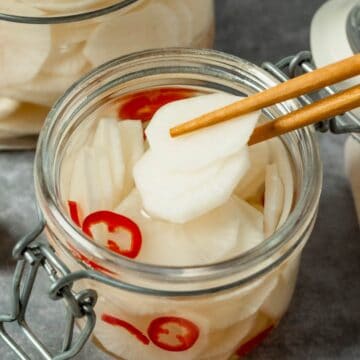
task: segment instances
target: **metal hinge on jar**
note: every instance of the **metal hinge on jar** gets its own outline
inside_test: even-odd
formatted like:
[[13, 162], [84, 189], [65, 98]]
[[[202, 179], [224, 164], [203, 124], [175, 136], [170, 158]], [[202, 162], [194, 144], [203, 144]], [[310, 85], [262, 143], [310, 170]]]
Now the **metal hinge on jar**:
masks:
[[[39, 354], [35, 359], [56, 360], [65, 360], [74, 357], [83, 347], [92, 333], [96, 320], [94, 309], [97, 299], [96, 291], [89, 289], [77, 292], [72, 289], [73, 282], [65, 279], [73, 275], [66, 265], [56, 256], [52, 248], [36, 240], [46, 227], [41, 220], [35, 230], [18, 242], [13, 251], [13, 256], [17, 261], [12, 287], [11, 312], [6, 315], [0, 314], [0, 337], [14, 352], [20, 360], [31, 360], [25, 350], [9, 335], [7, 328], [13, 325], [17, 325]], [[66, 308], [66, 325], [64, 333], [62, 347], [58, 354], [54, 355], [50, 351], [35, 334], [31, 329], [26, 320], [27, 308], [36, 277], [41, 268], [47, 273], [51, 285], [49, 295], [52, 300], [63, 300]], [[74, 340], [75, 319], [84, 319], [84, 326]], [[66, 285], [58, 288], [62, 280]]]

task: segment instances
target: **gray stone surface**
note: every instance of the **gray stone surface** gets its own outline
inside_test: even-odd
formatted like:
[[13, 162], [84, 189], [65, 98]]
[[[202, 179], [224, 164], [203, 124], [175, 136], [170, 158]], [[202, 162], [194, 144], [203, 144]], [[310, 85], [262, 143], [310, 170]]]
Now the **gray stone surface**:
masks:
[[[305, 249], [297, 289], [290, 309], [280, 326], [250, 358], [263, 360], [268, 359], [360, 359], [360, 236], [350, 192], [343, 170], [343, 136], [337, 137], [326, 134], [320, 136], [325, 172], [323, 194], [321, 200], [318, 220], [313, 235]], [[276, 60], [283, 56], [308, 48], [308, 32], [312, 15], [323, 2], [322, 0], [217, 0], [218, 30], [216, 47], [258, 63], [264, 60]], [[0, 153], [0, 312], [8, 308], [11, 274], [15, 265], [10, 256], [11, 249], [17, 239], [32, 228], [35, 218], [32, 173], [33, 154], [29, 152], [17, 153]], [[58, 339], [62, 332], [62, 313], [59, 304], [50, 304], [44, 295], [47, 283], [42, 277], [36, 287], [34, 300], [31, 305], [32, 311], [31, 321], [50, 347], [55, 348], [60, 343]], [[109, 359], [89, 344], [77, 360]], [[0, 342], [0, 359], [12, 360], [16, 357]], [[15, 328], [14, 334], [19, 335]]]

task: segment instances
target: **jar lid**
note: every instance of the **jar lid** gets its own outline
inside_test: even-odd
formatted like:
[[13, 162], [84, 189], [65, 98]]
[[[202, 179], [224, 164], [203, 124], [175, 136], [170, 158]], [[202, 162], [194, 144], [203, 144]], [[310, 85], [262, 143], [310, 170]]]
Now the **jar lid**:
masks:
[[348, 17], [347, 22], [347, 33], [350, 45], [354, 53], [359, 53], [360, 51], [360, 4], [359, 4], [352, 9]]
[[[360, 0], [329, 0], [318, 10], [313, 18], [311, 26], [311, 36], [310, 34], [311, 48], [314, 62], [317, 68], [327, 65], [331, 63], [336, 62], [360, 52]], [[347, 80], [336, 86], [339, 91], [356, 85], [360, 83], [360, 76]], [[360, 118], [360, 110], [354, 110], [353, 113]]]
[[312, 20], [310, 41], [314, 61], [317, 67], [324, 66], [332, 62], [335, 62], [350, 56], [359, 51], [360, 43], [359, 22], [360, 18], [359, 14], [360, 4], [359, 0], [330, 0], [325, 3], [316, 13]]

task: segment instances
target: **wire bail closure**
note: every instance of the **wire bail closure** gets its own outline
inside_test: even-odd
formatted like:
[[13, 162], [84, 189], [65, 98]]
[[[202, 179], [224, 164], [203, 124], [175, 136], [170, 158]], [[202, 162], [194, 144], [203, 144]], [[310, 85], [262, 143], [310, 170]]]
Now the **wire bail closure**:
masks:
[[[53, 355], [31, 329], [26, 320], [27, 307], [39, 269], [42, 268], [47, 274], [51, 284], [51, 288], [56, 288], [58, 283], [72, 274], [68, 267], [56, 256], [54, 251], [50, 246], [37, 241], [46, 226], [42, 218], [36, 228], [17, 243], [13, 251], [13, 256], [17, 261], [13, 279], [11, 311], [8, 315], [0, 314], [0, 337], [14, 352], [20, 360], [31, 360], [26, 352], [9, 334], [6, 329], [7, 325], [16, 324], [40, 355], [35, 359], [56, 360], [64, 360], [73, 358], [83, 347], [92, 333], [96, 320], [94, 309], [97, 299], [97, 294], [94, 290], [88, 289], [76, 293], [72, 288], [73, 282], [68, 282], [54, 293], [49, 293], [50, 298], [54, 300], [64, 300], [66, 311], [66, 326], [61, 350], [58, 355]], [[75, 319], [85, 319], [85, 325], [74, 341], [74, 333]]]
[[[80, 352], [91, 335], [96, 323], [96, 316], [94, 310], [97, 299], [96, 291], [88, 289], [77, 292], [73, 290], [73, 286], [76, 281], [83, 279], [91, 279], [108, 285], [130, 290], [133, 289], [131, 285], [116, 280], [92, 270], [84, 270], [73, 272], [61, 261], [50, 246], [39, 241], [39, 237], [47, 226], [40, 213], [39, 223], [34, 230], [22, 238], [15, 246], [13, 250], [13, 256], [17, 263], [13, 278], [11, 310], [10, 314], [0, 314], [0, 337], [14, 352], [19, 360], [32, 360], [17, 342], [7, 332], [6, 327], [11, 324], [17, 324], [27, 338], [37, 351], [39, 355], [35, 360], [65, 360], [70, 359]], [[59, 353], [55, 355], [50, 352], [42, 342], [32, 331], [25, 319], [28, 304], [39, 269], [45, 270], [50, 282], [48, 296], [53, 300], [64, 300], [66, 311], [66, 328], [64, 334], [63, 343]], [[284, 58], [277, 63], [265, 62], [261, 67], [281, 81], [285, 81], [300, 74], [313, 71], [315, 67], [312, 63], [312, 54], [308, 51], [302, 51], [295, 55]], [[341, 116], [318, 123], [315, 127], [320, 132], [330, 131], [335, 134], [348, 133], [352, 132], [354, 137], [360, 141], [360, 121], [353, 113], [347, 113]], [[84, 319], [84, 325], [79, 334], [74, 340], [74, 333], [75, 319]], [[299, 97], [300, 102], [305, 106], [314, 102], [309, 95]], [[322, 90], [327, 95], [334, 95], [338, 91], [333, 87], [328, 87]], [[150, 289], [143, 288], [144, 292], [151, 293]]]
[[[308, 73], [315, 70], [312, 60], [312, 55], [310, 51], [301, 51], [295, 55], [284, 58], [277, 63], [264, 62], [261, 67], [274, 76], [279, 80], [283, 82], [304, 73]], [[329, 131], [335, 134], [352, 133], [360, 133], [360, 119], [355, 116], [352, 112], [347, 112], [347, 113], [325, 121], [320, 122], [315, 125], [316, 131], [325, 132]], [[324, 94], [328, 96], [336, 94], [338, 91], [334, 86], [330, 86], [321, 90], [321, 95]], [[299, 99], [304, 106], [309, 105], [313, 102], [312, 98], [307, 95], [299, 96]], [[359, 135], [355, 134], [355, 138], [359, 138]]]

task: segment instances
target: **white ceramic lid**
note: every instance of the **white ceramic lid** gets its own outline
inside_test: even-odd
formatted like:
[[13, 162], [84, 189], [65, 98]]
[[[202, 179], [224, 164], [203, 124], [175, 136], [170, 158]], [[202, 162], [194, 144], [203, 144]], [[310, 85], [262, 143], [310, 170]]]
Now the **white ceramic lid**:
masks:
[[[311, 29], [311, 35], [310, 39], [313, 58], [316, 67], [321, 67], [348, 57], [360, 51], [358, 47], [360, 43], [360, 16], [354, 16], [360, 14], [360, 0], [329, 0], [319, 9], [312, 20]], [[339, 84], [338, 88], [343, 89], [360, 84], [360, 76], [358, 76]], [[353, 112], [360, 117], [360, 110], [356, 108]]]
[[[347, 31], [347, 24], [351, 11], [358, 5], [360, 6], [360, 0], [330, 0], [325, 3], [316, 13], [312, 21], [311, 28], [311, 34], [310, 38], [313, 57], [316, 66], [320, 67], [353, 55], [355, 51], [352, 48]], [[352, 85], [356, 84], [360, 82], [360, 77], [357, 81], [350, 80]]]

